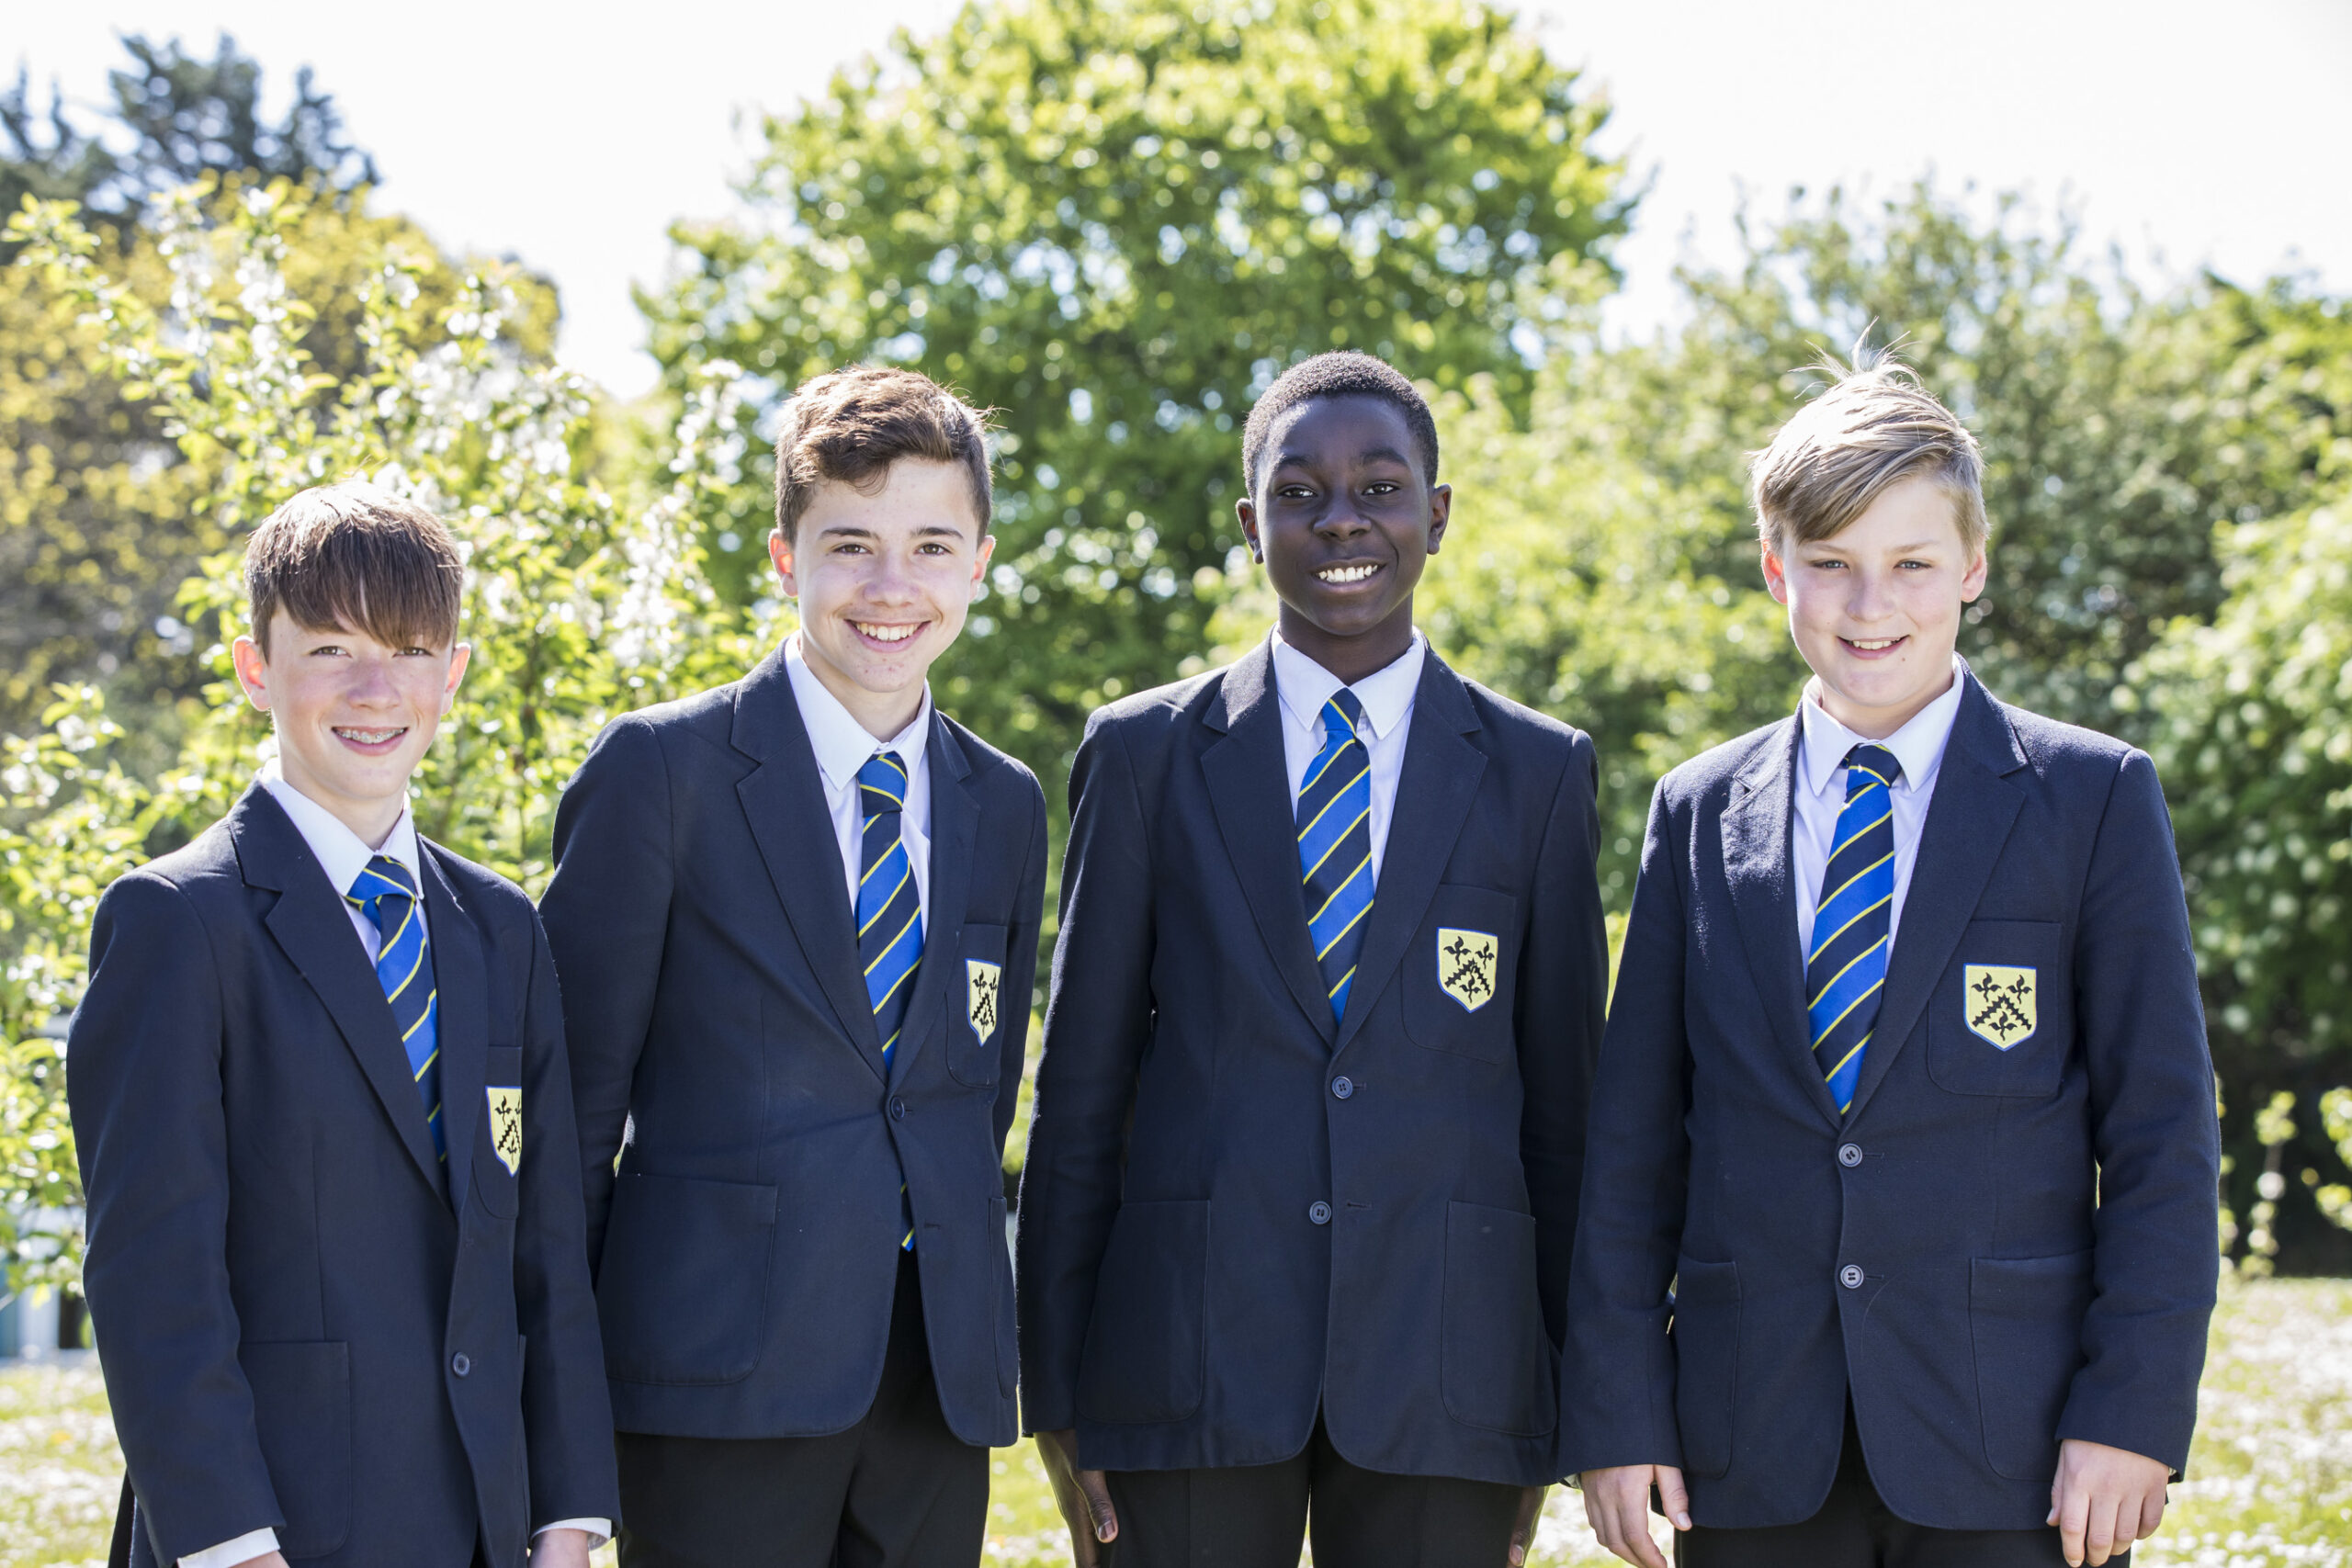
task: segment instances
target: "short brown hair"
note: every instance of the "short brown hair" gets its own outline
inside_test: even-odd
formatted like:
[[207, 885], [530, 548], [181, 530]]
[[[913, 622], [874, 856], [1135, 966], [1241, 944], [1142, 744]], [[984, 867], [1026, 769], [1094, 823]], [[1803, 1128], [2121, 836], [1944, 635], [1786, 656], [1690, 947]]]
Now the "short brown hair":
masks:
[[788, 540], [821, 485], [839, 480], [869, 496], [884, 489], [891, 464], [905, 458], [959, 463], [967, 469], [974, 509], [984, 536], [992, 513], [991, 475], [986, 439], [988, 416], [926, 376], [906, 368], [857, 367], [828, 373], [802, 385], [784, 406], [775, 449], [775, 527]]
[[363, 481], [349, 480], [303, 491], [282, 504], [255, 529], [247, 543], [243, 570], [254, 638], [266, 659], [271, 624], [281, 606], [297, 625], [314, 631], [337, 628], [364, 633], [388, 647], [445, 647], [454, 642], [458, 624], [464, 569], [459, 551], [445, 525], [429, 510]]
[[1835, 378], [1834, 384], [1795, 413], [1751, 460], [1752, 494], [1760, 538], [1776, 555], [1792, 545], [1832, 537], [1861, 515], [1888, 489], [1905, 479], [1927, 476], [1951, 498], [1962, 539], [1972, 551], [1983, 547], [1990, 531], [1982, 491], [1984, 463], [1977, 441], [1962, 423], [1891, 350], [1874, 352], [1858, 346], [1850, 367], [1827, 358], [1819, 367]]

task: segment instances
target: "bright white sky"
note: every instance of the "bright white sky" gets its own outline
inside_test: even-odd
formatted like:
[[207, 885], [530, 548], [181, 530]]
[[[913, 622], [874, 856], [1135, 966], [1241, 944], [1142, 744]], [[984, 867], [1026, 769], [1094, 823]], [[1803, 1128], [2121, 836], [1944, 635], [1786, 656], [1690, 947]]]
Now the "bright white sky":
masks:
[[[1865, 0], [1628, 5], [1622, 0], [1532, 0], [1556, 57], [1584, 66], [1617, 106], [1605, 146], [1655, 182], [1620, 260], [1630, 282], [1611, 314], [1620, 328], [1646, 332], [1674, 309], [1668, 270], [1679, 256], [1732, 260], [1731, 216], [1743, 189], [1770, 215], [1792, 183], [1893, 192], [1931, 168], [1947, 188], [2025, 189], [2046, 209], [2063, 197], [2082, 207], [2093, 243], [2120, 242], [2143, 277], [2187, 275], [2201, 265], [2249, 280], [2285, 266], [2310, 269], [2333, 291], [2352, 292], [2352, 200], [2346, 199], [2346, 126], [2352, 121], [2352, 0], [2242, 0], [2229, 7], [2179, 1], [1986, 0], [1916, 6]], [[788, 105], [901, 24], [926, 30], [953, 14], [951, 1], [672, 0], [655, 6], [560, 11], [508, 0], [399, 0], [388, 6], [319, 6], [314, 0], [92, 0], [77, 6], [8, 0], [0, 65], [26, 64], [42, 98], [52, 77], [77, 106], [98, 105], [123, 32], [181, 37], [201, 53], [223, 28], [263, 64], [281, 100], [297, 65], [311, 64], [384, 174], [383, 200], [420, 220], [446, 246], [514, 254], [559, 281], [565, 303], [564, 356], [618, 393], [636, 394], [652, 380], [629, 286], [662, 276], [671, 220], [725, 214], [757, 118], [738, 109]]]

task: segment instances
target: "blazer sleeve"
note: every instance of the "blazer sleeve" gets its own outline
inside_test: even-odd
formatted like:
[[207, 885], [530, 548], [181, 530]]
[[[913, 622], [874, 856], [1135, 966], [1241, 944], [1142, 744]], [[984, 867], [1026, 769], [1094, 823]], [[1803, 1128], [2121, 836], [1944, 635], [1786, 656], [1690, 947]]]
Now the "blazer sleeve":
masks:
[[1154, 933], [1149, 844], [1132, 761], [1117, 728], [1097, 716], [1078, 753], [1071, 775], [1072, 828], [1063, 872], [1060, 919], [1031, 1135], [1021, 1190], [1017, 1247], [1021, 1379], [1025, 1429], [1032, 1432], [1074, 1427], [1079, 1363], [1093, 1303], [1097, 1273], [1120, 1200], [1125, 1130], [1153, 1013], [1150, 982]]
[[643, 722], [624, 716], [605, 728], [559, 803], [553, 839], [556, 870], [539, 908], [560, 985], [575, 1111], [587, 1256], [592, 1274], [598, 1267], [636, 1069], [647, 1037], [663, 960], [673, 880], [670, 780], [658, 737]]
[[2133, 750], [2122, 761], [2094, 844], [2075, 951], [2075, 1019], [2089, 1079], [2089, 1108], [2099, 1169], [2099, 1202], [2095, 1214], [2094, 1297], [2082, 1328], [2085, 1363], [2075, 1379], [2058, 1428], [2060, 1438], [2088, 1439], [2157, 1459], [2177, 1474], [2186, 1466], [2218, 1276], [2217, 1226], [2219, 1142], [2214, 1087], [2184, 894], [2169, 819], [2152, 761]]
[[1689, 1052], [1683, 1005], [1687, 945], [1679, 827], [1663, 784], [1654, 799], [1595, 1084], [1568, 1302], [1569, 1349], [1563, 1361], [1561, 1469], [1566, 1473], [1637, 1463], [1682, 1463], [1675, 1416], [1675, 1371], [1667, 1332], [1688, 1183]]
[[602, 1344], [586, 1258], [581, 1172], [559, 987], [551, 954], [536, 916], [530, 916], [531, 965], [524, 1032], [525, 1106], [537, 1108], [526, 1122], [515, 1236], [514, 1278], [518, 1325], [526, 1341], [523, 1399], [532, 1530], [537, 1531], [562, 1519], [618, 1517], [616, 1469]]
[[1569, 1276], [1594, 1074], [1601, 1035], [1607, 982], [1607, 942], [1597, 877], [1597, 758], [1589, 738], [1579, 734], [1554, 799], [1532, 877], [1532, 904], [1517, 979], [1519, 1063], [1523, 1093], [1521, 1158], [1538, 1232], [1538, 1274], [1546, 1325], [1555, 1347], [1564, 1347]]
[[1001, 1161], [1015, 1114], [1026, 1062], [1026, 1043], [1036, 966], [1048, 846], [1044, 795], [1033, 777], [1025, 780], [1033, 816], [1027, 854], [1014, 905], [1000, 999], [1001, 1041], [997, 1100], [992, 1117], [995, 1145]]
[[251, 1390], [239, 1362], [240, 1326], [226, 1265], [230, 1189], [222, 1066], [224, 1014], [218, 964], [202, 920], [180, 887], [136, 871], [116, 881], [99, 903], [93, 928], [89, 983], [68, 1037], [68, 1098], [87, 1204], [84, 1281], [117, 1431], [155, 1550], [166, 1562], [285, 1522], [259, 1446]]

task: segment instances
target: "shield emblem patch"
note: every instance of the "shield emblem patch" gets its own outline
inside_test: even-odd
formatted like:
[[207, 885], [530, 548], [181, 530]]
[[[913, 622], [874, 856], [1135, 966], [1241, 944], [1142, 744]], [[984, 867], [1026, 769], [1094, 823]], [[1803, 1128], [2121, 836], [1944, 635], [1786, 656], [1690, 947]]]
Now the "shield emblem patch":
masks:
[[1436, 940], [1437, 974], [1442, 989], [1466, 1010], [1475, 1012], [1494, 998], [1498, 976], [1499, 945], [1495, 934], [1456, 928], [1439, 928]]
[[1963, 970], [1963, 1010], [1969, 1029], [2004, 1052], [2031, 1037], [2038, 1024], [2036, 988], [2037, 971], [2031, 967], [1968, 964]]
[[967, 1020], [978, 1040], [984, 1044], [997, 1030], [1000, 1014], [1001, 964], [967, 959]]
[[512, 1176], [519, 1173], [522, 1126], [521, 1094], [519, 1087], [489, 1086], [486, 1089], [489, 1113], [489, 1127], [495, 1154]]

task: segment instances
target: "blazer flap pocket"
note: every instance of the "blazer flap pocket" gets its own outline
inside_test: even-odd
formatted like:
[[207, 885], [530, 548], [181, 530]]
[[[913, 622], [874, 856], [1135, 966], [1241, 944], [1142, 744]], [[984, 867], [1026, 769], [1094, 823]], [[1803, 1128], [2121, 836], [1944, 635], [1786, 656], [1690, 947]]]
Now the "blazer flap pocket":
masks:
[[750, 1374], [759, 1359], [768, 1324], [765, 1311], [778, 1201], [776, 1187], [629, 1173], [616, 1181], [605, 1245], [597, 1277], [597, 1295], [610, 1375], [619, 1381], [670, 1384], [713, 1384], [735, 1382]]

